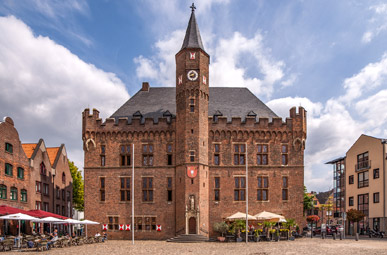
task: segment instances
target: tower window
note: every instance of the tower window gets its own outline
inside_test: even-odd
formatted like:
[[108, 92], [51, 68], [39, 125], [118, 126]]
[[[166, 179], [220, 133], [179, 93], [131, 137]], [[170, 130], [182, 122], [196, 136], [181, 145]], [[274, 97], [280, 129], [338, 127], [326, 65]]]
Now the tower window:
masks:
[[173, 161], [172, 163], [172, 144], [167, 144], [167, 165], [172, 165]]
[[220, 150], [220, 145], [218, 144], [214, 144], [214, 165], [219, 165], [220, 163], [220, 154], [219, 156]]
[[194, 101], [194, 99], [190, 99], [190, 112], [194, 112], [195, 107], [193, 106], [195, 106]]
[[195, 160], [195, 152], [194, 151], [190, 151], [190, 162], [194, 162]]
[[282, 165], [288, 165], [288, 145], [283, 144], [281, 149], [282, 155]]
[[105, 201], [105, 177], [101, 177], [100, 180], [100, 201]]
[[214, 193], [215, 197], [214, 198], [215, 201], [220, 201], [220, 177], [215, 177], [215, 186]]
[[170, 202], [172, 201], [172, 177], [167, 177], [167, 201]]
[[143, 144], [143, 165], [146, 166], [153, 166], [153, 145], [149, 144], [145, 144], [144, 146]]

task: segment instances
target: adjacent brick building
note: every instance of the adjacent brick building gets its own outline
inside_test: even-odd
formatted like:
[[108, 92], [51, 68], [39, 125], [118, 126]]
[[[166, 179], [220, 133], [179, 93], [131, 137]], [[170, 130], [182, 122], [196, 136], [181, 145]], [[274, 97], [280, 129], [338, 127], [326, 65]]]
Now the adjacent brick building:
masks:
[[12, 118], [6, 117], [3, 122], [0, 122], [0, 205], [6, 205], [25, 210], [38, 209], [54, 213], [68, 217], [72, 217], [72, 179], [68, 163], [67, 155], [64, 143], [59, 147], [47, 148], [42, 138], [38, 143], [32, 144], [22, 144]]
[[[246, 160], [248, 164], [248, 188], [249, 210], [252, 215], [266, 210], [296, 219], [297, 223], [303, 223], [304, 156], [306, 133], [306, 112], [302, 107], [290, 109], [290, 117], [284, 121], [280, 118], [246, 88], [210, 87], [209, 56], [204, 49], [193, 10], [182, 47], [176, 55], [176, 87], [152, 87], [145, 82], [140, 90], [105, 121], [101, 120], [97, 109], [83, 111], [82, 135], [85, 155], [85, 218], [106, 224], [111, 239], [128, 239], [132, 236], [125, 226], [130, 224], [136, 238], [147, 239], [163, 239], [182, 234], [200, 234], [206, 236], [214, 236], [213, 224], [239, 211], [244, 211], [246, 203]], [[131, 219], [132, 212], [131, 201], [134, 187], [135, 221]], [[90, 233], [101, 231], [100, 226], [89, 226]], [[131, 175], [133, 164], [135, 175]]]

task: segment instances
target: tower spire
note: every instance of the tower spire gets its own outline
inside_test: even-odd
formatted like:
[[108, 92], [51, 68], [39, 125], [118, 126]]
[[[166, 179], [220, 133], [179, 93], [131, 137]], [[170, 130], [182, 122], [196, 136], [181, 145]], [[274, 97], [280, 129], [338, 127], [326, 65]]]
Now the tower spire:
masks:
[[191, 15], [186, 32], [186, 33], [181, 50], [182, 49], [187, 48], [199, 48], [203, 50], [204, 52], [204, 49], [201, 38], [198, 26], [196, 22], [195, 14], [195, 10], [196, 8], [193, 2], [190, 7], [192, 10]]

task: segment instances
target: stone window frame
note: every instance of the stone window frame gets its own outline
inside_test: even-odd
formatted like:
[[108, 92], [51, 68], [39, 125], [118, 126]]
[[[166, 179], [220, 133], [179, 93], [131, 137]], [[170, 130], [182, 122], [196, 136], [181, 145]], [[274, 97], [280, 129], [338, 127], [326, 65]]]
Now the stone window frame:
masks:
[[142, 147], [141, 145], [142, 151], [142, 166], [146, 167], [149, 166], [153, 166], [154, 164], [154, 147], [153, 143], [142, 143]]
[[167, 176], [167, 202], [172, 202], [173, 200], [173, 177], [171, 176]]
[[213, 142], [213, 151], [214, 155], [213, 164], [217, 166], [221, 165], [220, 164], [220, 157], [221, 143], [219, 142]]
[[108, 226], [107, 231], [116, 232], [114, 231], [119, 231], [119, 217], [120, 219], [119, 215], [107, 215], [108, 220], [108, 224], [107, 224]]
[[[289, 152], [289, 145], [287, 144], [281, 144], [281, 165], [283, 166], [287, 166], [289, 162], [289, 156], [288, 158]], [[284, 149], [285, 147], [285, 151]]]
[[220, 200], [220, 191], [221, 183], [220, 176], [215, 176], [214, 179], [214, 201], [219, 202]]
[[[234, 182], [234, 192], [233, 201], [236, 202], [245, 202], [246, 200], [246, 176], [244, 175], [235, 175], [233, 176]], [[236, 192], [238, 192], [238, 199], [236, 199]], [[243, 178], [244, 182], [242, 184], [242, 180]], [[238, 182], [237, 180], [238, 178]], [[243, 197], [242, 195], [243, 193]]]
[[[119, 186], [120, 188], [120, 202], [122, 203], [131, 201], [131, 176], [119, 176], [120, 182]], [[121, 199], [124, 198], [123, 200]], [[123, 195], [124, 193], [124, 197]], [[129, 197], [128, 195], [129, 193]]]
[[[232, 145], [232, 151], [233, 157], [232, 162], [233, 160], [233, 165], [239, 166], [243, 166], [246, 165], [246, 155], [247, 147], [246, 143], [238, 142], [233, 142]], [[236, 162], [236, 160], [238, 157], [238, 162]], [[243, 147], [243, 152], [242, 150]]]
[[[258, 176], [257, 177], [257, 201], [263, 202], [267, 202], [270, 201], [269, 198], [269, 176], [267, 175], [260, 175]], [[266, 199], [263, 199], [263, 195], [265, 191], [266, 195]], [[266, 186], [265, 183], [265, 178], [266, 180]]]
[[5, 142], [5, 151], [8, 153], [13, 154], [13, 145], [11, 143]]
[[132, 164], [132, 145], [130, 142], [129, 144], [125, 143], [126, 144], [121, 144], [119, 148], [120, 148], [120, 166], [131, 166]]
[[[269, 148], [269, 143], [256, 143], [255, 145], [257, 152], [256, 160], [256, 164], [259, 166], [264, 166], [269, 165], [269, 152], [270, 146]], [[266, 157], [266, 162], [264, 162], [264, 160]], [[266, 148], [266, 151], [263, 149]]]
[[[284, 174], [281, 178], [282, 188], [282, 201], [288, 201], [289, 199], [289, 176], [285, 175]], [[284, 181], [285, 180], [287, 181]]]
[[[154, 176], [141, 176], [141, 181], [142, 199], [142, 203], [154, 203], [155, 200], [154, 195]], [[145, 195], [146, 193], [146, 197]], [[144, 199], [145, 198], [147, 199]]]
[[105, 202], [106, 200], [106, 176], [99, 176], [98, 180], [99, 192], [99, 201], [101, 202]]

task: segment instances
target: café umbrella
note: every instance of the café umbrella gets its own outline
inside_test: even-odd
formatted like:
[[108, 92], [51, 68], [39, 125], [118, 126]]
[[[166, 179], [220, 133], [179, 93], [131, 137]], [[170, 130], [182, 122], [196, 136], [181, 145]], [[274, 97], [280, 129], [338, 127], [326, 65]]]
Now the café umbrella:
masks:
[[88, 220], [84, 220], [79, 222], [82, 224], [85, 224], [86, 226], [86, 238], [87, 236], [87, 225], [95, 225], [100, 224], [100, 223]]
[[[18, 235], [20, 238], [20, 231], [21, 227], [20, 226], [21, 220], [34, 221], [39, 221], [40, 219], [30, 216], [26, 214], [20, 213], [14, 213], [16, 214], [11, 214], [3, 216], [0, 217], [0, 219], [11, 220], [18, 220]], [[19, 238], [18, 247], [20, 247], [20, 240]]]
[[260, 221], [268, 221], [277, 222], [282, 219], [285, 219], [285, 217], [281, 215], [265, 211], [262, 212], [255, 215], [256, 219]]
[[[246, 220], [246, 214], [241, 212], [238, 212], [226, 218], [228, 220], [232, 220], [230, 221], [237, 220]], [[256, 217], [249, 215], [248, 216], [248, 220], [256, 220]]]
[[53, 217], [49, 216], [51, 217], [40, 218], [42, 219], [31, 220], [35, 222], [45, 223], [49, 223], [50, 225], [50, 232], [52, 232], [52, 223], [57, 224], [63, 224], [67, 223], [63, 220]]

